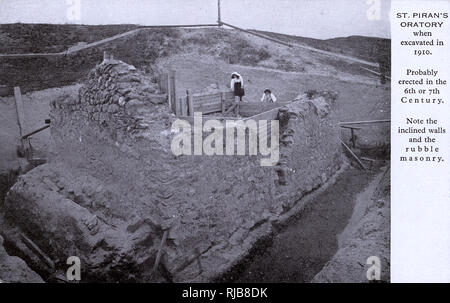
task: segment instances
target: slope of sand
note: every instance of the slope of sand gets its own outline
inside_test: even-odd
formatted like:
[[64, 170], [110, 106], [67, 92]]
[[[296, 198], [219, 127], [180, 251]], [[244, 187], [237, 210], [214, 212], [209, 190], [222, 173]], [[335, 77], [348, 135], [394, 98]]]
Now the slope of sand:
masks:
[[389, 169], [379, 173], [363, 192], [358, 195], [353, 214], [346, 227], [338, 238], [339, 248], [337, 252], [318, 274], [314, 277], [313, 282], [324, 283], [322, 282], [343, 283], [361, 283], [368, 282], [367, 272], [374, 263], [368, 262], [368, 258], [374, 256], [379, 258], [381, 267], [381, 277], [380, 281], [389, 282], [390, 278], [390, 186]]

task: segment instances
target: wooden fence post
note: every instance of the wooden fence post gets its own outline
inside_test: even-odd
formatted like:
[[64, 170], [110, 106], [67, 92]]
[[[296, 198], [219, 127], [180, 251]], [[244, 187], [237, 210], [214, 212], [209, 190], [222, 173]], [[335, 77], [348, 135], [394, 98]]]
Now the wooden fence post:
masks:
[[168, 78], [168, 82], [170, 82], [170, 89], [167, 93], [172, 95], [171, 99], [175, 101], [176, 99], [177, 101], [176, 92], [176, 74], [175, 70], [170, 70]]
[[221, 92], [221, 108], [222, 116], [225, 112], [225, 93], [223, 92]]
[[165, 92], [163, 93], [166, 93], [168, 97], [168, 106], [170, 111], [174, 112], [174, 109], [172, 103], [172, 97], [173, 97], [171, 93], [171, 83], [169, 74], [164, 74], [163, 80], [164, 78], [165, 80], [163, 81], [167, 81], [167, 87], [165, 87]]
[[179, 98], [178, 98], [173, 101], [175, 101], [174, 106], [175, 106], [174, 109], [174, 113], [178, 118], [179, 114], [179, 109], [181, 104], [181, 100], [180, 102]]
[[176, 110], [176, 116], [178, 117], [183, 115], [183, 103], [185, 103], [182, 97], [178, 98], [177, 97]]
[[[180, 98], [181, 102], [181, 115], [183, 116], [187, 116], [188, 114], [187, 101], [189, 97], [187, 94], [185, 98]], [[186, 93], [188, 94], [187, 90]]]
[[14, 87], [14, 92], [16, 108], [19, 130], [20, 134], [20, 138], [22, 138], [24, 133], [25, 123], [25, 118], [23, 102], [20, 87]]
[[193, 97], [191, 89], [189, 89], [185, 92], [187, 93], [188, 111], [188, 115], [192, 117], [194, 116], [194, 106]]

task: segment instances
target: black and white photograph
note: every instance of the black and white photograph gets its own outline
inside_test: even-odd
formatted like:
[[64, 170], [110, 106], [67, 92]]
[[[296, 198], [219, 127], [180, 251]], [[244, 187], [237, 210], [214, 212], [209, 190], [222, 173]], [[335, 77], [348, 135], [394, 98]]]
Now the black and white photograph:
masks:
[[[391, 0], [96, 0], [0, 0], [0, 282], [6, 283], [391, 283]], [[216, 294], [188, 288], [180, 297], [213, 299]]]

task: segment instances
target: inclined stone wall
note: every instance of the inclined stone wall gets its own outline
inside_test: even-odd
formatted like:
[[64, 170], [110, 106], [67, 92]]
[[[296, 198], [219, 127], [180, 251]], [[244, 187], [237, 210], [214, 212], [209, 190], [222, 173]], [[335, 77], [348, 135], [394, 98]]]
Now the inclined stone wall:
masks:
[[[332, 113], [332, 104], [302, 97], [278, 113], [281, 125], [281, 160], [277, 167], [260, 167], [260, 156], [174, 156], [169, 147], [174, 134], [170, 130], [173, 118], [163, 101], [164, 97], [151, 90], [152, 85], [132, 67], [118, 61], [104, 63], [92, 71], [88, 81], [80, 90], [79, 96], [64, 96], [52, 103], [52, 134], [57, 144], [58, 156], [49, 163], [39, 167], [22, 177], [9, 193], [5, 205], [6, 212], [10, 218], [22, 218], [19, 222], [21, 229], [55, 261], [55, 267], [64, 266], [65, 256], [77, 255], [82, 257], [85, 275], [93, 280], [102, 277], [110, 281], [208, 281], [221, 274], [245, 256], [256, 240], [272, 231], [272, 225], [307, 193], [322, 185], [341, 165], [338, 131]], [[156, 275], [150, 275], [158, 246], [165, 229], [169, 230], [161, 267]]]

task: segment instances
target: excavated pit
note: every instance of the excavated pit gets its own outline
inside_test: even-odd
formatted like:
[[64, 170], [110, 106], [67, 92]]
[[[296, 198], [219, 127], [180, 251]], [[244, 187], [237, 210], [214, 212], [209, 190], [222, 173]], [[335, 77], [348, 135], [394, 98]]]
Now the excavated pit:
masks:
[[[272, 233], [278, 221], [307, 195], [327, 182], [342, 167], [342, 155], [332, 99], [300, 97], [276, 112], [275, 118], [280, 121], [280, 161], [276, 167], [260, 167], [260, 156], [174, 156], [169, 146], [174, 135], [170, 129], [174, 118], [166, 105], [166, 97], [150, 79], [137, 71], [134, 67], [118, 60], [110, 60], [97, 66], [80, 89], [78, 96], [64, 95], [52, 101], [52, 131], [57, 157], [21, 176], [9, 192], [2, 207], [5, 240], [34, 268], [47, 273], [48, 281], [57, 273], [66, 270], [66, 261], [69, 256], [78, 256], [82, 262], [82, 281], [125, 282], [189, 282], [211, 281], [226, 272], [246, 256], [257, 241]], [[162, 259], [157, 272], [152, 275], [151, 270], [165, 230], [169, 230]], [[24, 236], [39, 249], [38, 255], [24, 244]]]

